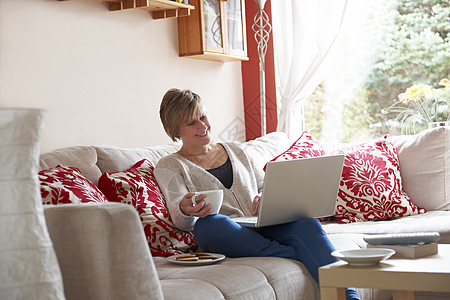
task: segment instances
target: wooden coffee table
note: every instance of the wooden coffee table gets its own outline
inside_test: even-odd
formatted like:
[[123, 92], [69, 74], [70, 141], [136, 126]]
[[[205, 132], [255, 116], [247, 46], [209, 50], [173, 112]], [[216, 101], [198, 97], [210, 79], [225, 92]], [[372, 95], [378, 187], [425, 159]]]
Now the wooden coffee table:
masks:
[[414, 291], [450, 292], [450, 244], [440, 244], [438, 248], [438, 254], [415, 259], [391, 258], [380, 263], [374, 266], [350, 266], [346, 262], [340, 261], [320, 268], [319, 271], [321, 298], [325, 300], [345, 299], [345, 287], [355, 287], [393, 290], [393, 297], [395, 300], [400, 299], [414, 299]]

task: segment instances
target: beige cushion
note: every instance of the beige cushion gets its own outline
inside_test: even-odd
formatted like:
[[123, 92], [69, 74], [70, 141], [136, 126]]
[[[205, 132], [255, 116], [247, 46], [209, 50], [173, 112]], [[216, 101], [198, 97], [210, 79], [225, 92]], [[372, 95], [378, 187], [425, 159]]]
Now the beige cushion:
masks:
[[[177, 151], [182, 144], [172, 143], [167, 145], [161, 145], [149, 147], [135, 148], [124, 148], [112, 146], [99, 146], [95, 147], [97, 152], [98, 160], [97, 164], [102, 173], [107, 172], [109, 173], [127, 170], [137, 162], [143, 159], [147, 159], [155, 165], [161, 158]], [[249, 155], [255, 158], [259, 165], [263, 167], [265, 163], [286, 149], [289, 145], [286, 133], [280, 132], [273, 132], [264, 136], [248, 142], [244, 143]]]
[[143, 159], [148, 159], [155, 166], [159, 159], [172, 153], [177, 151], [181, 145], [173, 143], [168, 145], [161, 145], [152, 147], [134, 148], [123, 148], [111, 146], [102, 146], [96, 147], [98, 158], [98, 166], [102, 173], [107, 172], [109, 173], [127, 170], [137, 162]]
[[411, 199], [418, 206], [430, 210], [450, 210], [450, 127], [441, 127], [427, 130], [415, 135], [392, 136], [390, 139], [397, 150], [399, 159], [401, 175], [404, 189]]
[[40, 158], [40, 170], [56, 167], [58, 165], [62, 165], [68, 167], [75, 167], [79, 169], [86, 178], [96, 185], [98, 184], [98, 180], [101, 175], [100, 169], [96, 166], [97, 160], [97, 155], [94, 147], [90, 146], [78, 146], [74, 147], [70, 147], [58, 149], [47, 153], [42, 154]]
[[450, 211], [429, 211], [425, 213], [417, 215], [402, 217], [394, 220], [358, 222], [345, 224], [340, 224], [336, 222], [326, 222], [322, 223], [324, 229], [327, 234], [342, 234], [346, 233], [363, 234], [377, 234], [392, 233], [415, 232], [437, 231], [441, 235], [439, 243], [450, 243]]
[[[318, 285], [302, 263], [292, 260], [274, 257], [262, 257], [228, 258], [221, 262], [213, 265], [200, 267], [188, 267], [175, 265], [169, 262], [163, 257], [154, 257], [155, 262], [161, 282], [165, 299], [182, 299], [182, 291], [189, 291], [194, 293], [196, 299], [293, 299], [302, 300], [319, 299]], [[198, 285], [203, 291], [196, 293], [192, 285]]]

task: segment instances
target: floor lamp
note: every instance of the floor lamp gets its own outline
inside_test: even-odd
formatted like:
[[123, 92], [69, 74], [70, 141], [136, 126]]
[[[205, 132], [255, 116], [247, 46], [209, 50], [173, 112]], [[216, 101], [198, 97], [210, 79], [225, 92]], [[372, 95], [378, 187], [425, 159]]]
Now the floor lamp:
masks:
[[265, 79], [265, 57], [267, 50], [267, 45], [269, 40], [271, 29], [271, 25], [268, 16], [264, 10], [266, 0], [255, 0], [258, 6], [258, 12], [255, 14], [254, 21], [252, 28], [254, 32], [254, 36], [257, 43], [257, 47], [259, 59], [260, 83], [260, 96], [261, 118], [261, 135], [266, 135], [266, 102]]

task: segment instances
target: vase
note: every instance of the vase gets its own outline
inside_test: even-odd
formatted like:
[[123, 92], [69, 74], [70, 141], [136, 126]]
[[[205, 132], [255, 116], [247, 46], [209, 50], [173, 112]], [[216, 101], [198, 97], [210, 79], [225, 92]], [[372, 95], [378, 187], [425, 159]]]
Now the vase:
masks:
[[449, 126], [450, 126], [450, 122], [448, 121], [442, 121], [440, 122], [429, 122], [428, 124], [428, 128], [444, 127]]

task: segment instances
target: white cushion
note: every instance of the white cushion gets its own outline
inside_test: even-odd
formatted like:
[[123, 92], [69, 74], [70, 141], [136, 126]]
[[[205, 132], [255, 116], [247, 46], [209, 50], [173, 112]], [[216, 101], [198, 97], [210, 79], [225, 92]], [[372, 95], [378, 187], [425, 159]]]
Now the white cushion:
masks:
[[422, 207], [428, 210], [450, 210], [450, 127], [440, 127], [429, 129], [415, 135], [394, 136], [390, 138], [398, 153], [401, 175], [404, 189], [411, 199], [417, 206]]
[[64, 299], [62, 278], [56, 255], [46, 226], [40, 194], [38, 177], [39, 137], [43, 116], [43, 112], [39, 110], [17, 109], [0, 109], [0, 195], [1, 199], [0, 222], [0, 294], [2, 299]]
[[272, 132], [263, 136], [247, 142], [243, 143], [243, 147], [248, 155], [253, 158], [259, 168], [263, 169], [267, 162], [277, 156], [288, 148], [290, 144], [286, 133], [282, 132]]

